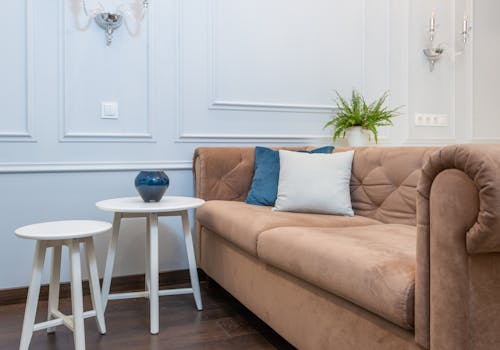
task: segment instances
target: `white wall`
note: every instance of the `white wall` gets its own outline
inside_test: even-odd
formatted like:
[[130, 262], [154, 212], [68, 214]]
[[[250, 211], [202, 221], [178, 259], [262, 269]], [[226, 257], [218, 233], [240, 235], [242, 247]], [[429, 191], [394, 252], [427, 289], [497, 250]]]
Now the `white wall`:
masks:
[[498, 63], [500, 59], [500, 33], [496, 16], [500, 9], [500, 2], [491, 0], [473, 1], [469, 6], [475, 23], [471, 45], [472, 49], [468, 51], [466, 58], [466, 65], [464, 70], [466, 91], [464, 101], [465, 109], [470, 117], [465, 119], [468, 123], [466, 137], [477, 143], [500, 143], [500, 114], [497, 104], [499, 93], [500, 70]]
[[[194, 149], [200, 145], [271, 144], [320, 144], [329, 142], [328, 132], [321, 129], [331, 112], [334, 89], [345, 93], [356, 87], [372, 99], [388, 89], [392, 91], [391, 104], [407, 106], [394, 127], [383, 131], [382, 144], [428, 144], [470, 140], [465, 131], [472, 114], [465, 114], [455, 121], [459, 93], [467, 96], [466, 81], [469, 64], [464, 53], [459, 59], [450, 54], [430, 73], [422, 53], [429, 14], [435, 8], [441, 26], [438, 40], [453, 43], [466, 0], [456, 2], [393, 0], [316, 0], [307, 2], [296, 0], [251, 1], [237, 0], [151, 0], [150, 10], [138, 36], [131, 36], [123, 26], [117, 31], [111, 48], [104, 46], [104, 32], [93, 23], [83, 31], [84, 18], [76, 0], [41, 1], [25, 0], [4, 3], [0, 25], [0, 42], [3, 48], [0, 64], [0, 184], [1, 201], [0, 289], [28, 285], [34, 243], [15, 238], [13, 232], [16, 227], [40, 221], [76, 218], [112, 220], [110, 214], [95, 210], [94, 203], [101, 199], [135, 194], [133, 180], [138, 170], [145, 168], [165, 168], [171, 178], [170, 194], [192, 195], [191, 157]], [[124, 226], [115, 275], [143, 272], [143, 221], [131, 220]], [[186, 268], [178, 219], [161, 220], [161, 271]], [[450, 114], [450, 126], [442, 128], [415, 127], [412, 119], [415, 112]], [[100, 119], [100, 101], [118, 101], [120, 114], [118, 120]], [[488, 112], [477, 109], [482, 118], [476, 122], [475, 137], [497, 137], [487, 126]], [[99, 266], [102, 273], [108, 235], [98, 239]], [[104, 0], [111, 10], [122, 1]], [[477, 52], [484, 44], [477, 40]], [[478, 32], [492, 30], [486, 26]], [[90, 7], [97, 1], [87, 0]], [[487, 6], [497, 6], [492, 0]]]
[[[426, 1], [410, 1], [409, 33], [409, 91], [408, 100], [409, 132], [408, 138], [404, 143], [413, 144], [442, 143], [446, 144], [456, 142], [455, 133], [455, 126], [454, 99], [455, 89], [454, 85], [455, 63], [454, 49], [455, 23], [453, 13], [454, 1], [438, 1], [428, 0]], [[431, 73], [428, 61], [423, 54], [423, 49], [429, 45], [429, 20], [433, 10], [436, 16], [437, 32], [434, 45], [442, 44], [445, 48], [445, 52], [441, 60], [436, 64], [433, 72]], [[427, 113], [446, 114], [449, 118], [449, 127], [429, 127], [415, 126], [414, 117], [416, 113]]]

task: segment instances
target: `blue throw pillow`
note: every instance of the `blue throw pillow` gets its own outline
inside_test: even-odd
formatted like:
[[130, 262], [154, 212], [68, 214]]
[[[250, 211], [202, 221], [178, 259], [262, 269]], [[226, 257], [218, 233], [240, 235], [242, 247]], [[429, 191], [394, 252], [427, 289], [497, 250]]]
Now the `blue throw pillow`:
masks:
[[[277, 193], [279, 178], [280, 165], [279, 152], [265, 147], [261, 147], [257, 146], [255, 150], [255, 161], [254, 174], [251, 188], [247, 196], [246, 201], [247, 204], [270, 206], [274, 205], [277, 197]], [[309, 151], [301, 150], [297, 152], [316, 153], [332, 153], [335, 147], [331, 146], [326, 146]]]

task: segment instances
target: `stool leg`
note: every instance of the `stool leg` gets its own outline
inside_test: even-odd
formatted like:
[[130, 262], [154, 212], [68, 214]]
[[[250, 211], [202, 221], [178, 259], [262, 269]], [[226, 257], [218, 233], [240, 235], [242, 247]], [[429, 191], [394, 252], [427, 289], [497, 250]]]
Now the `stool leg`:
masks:
[[[59, 309], [59, 303], [60, 281], [60, 277], [61, 257], [62, 245], [57, 245], [53, 247], [52, 261], [51, 264], [51, 274], [49, 288], [48, 313], [47, 320], [51, 320], [53, 318], [52, 313]], [[52, 333], [55, 331], [55, 327], [46, 328], [48, 333]]]
[[150, 220], [150, 229], [148, 233], [149, 238], [147, 244], [149, 244], [150, 259], [149, 263], [150, 265], [150, 288], [149, 292], [150, 312], [150, 334], [159, 334], [159, 282], [158, 259], [158, 215], [154, 213], [149, 214]]
[[[145, 247], [145, 289], [149, 294], [150, 288], [150, 280], [151, 276], [150, 271], [150, 246], [149, 242], [146, 242]], [[146, 229], [148, 233], [149, 233], [151, 229], [151, 225], [149, 216], [147, 216], [146, 221]]]
[[32, 274], [27, 299], [22, 332], [19, 350], [27, 350], [29, 346], [32, 337], [40, 289], [42, 272], [45, 258], [46, 247], [45, 242], [37, 241], [35, 251], [32, 269]]
[[200, 289], [195, 257], [192, 238], [188, 215], [188, 211], [182, 211], [182, 222], [185, 240], [187, 254], [190, 274], [191, 283], [195, 300], [196, 305], [198, 310], [202, 310], [203, 308], [201, 297]]
[[120, 213], [115, 213], [113, 223], [111, 241], [110, 239], [108, 250], [106, 262], [102, 288], [102, 298], [103, 312], [106, 309], [110, 290], [112, 275], [113, 271], [118, 239], [119, 233], [122, 214]]
[[93, 239], [92, 237], [85, 239], [85, 248], [86, 252], [87, 268], [89, 276], [89, 281], [90, 291], [92, 302], [93, 307], [96, 312], [96, 316], [97, 324], [99, 330], [101, 334], [106, 334], [106, 329], [105, 322], [102, 305], [102, 301], [99, 282], [97, 264]]
[[85, 335], [84, 330], [83, 307], [82, 285], [79, 240], [70, 240], [68, 243], [69, 249], [71, 272], [71, 288], [72, 310], [74, 340], [75, 350], [85, 350]]

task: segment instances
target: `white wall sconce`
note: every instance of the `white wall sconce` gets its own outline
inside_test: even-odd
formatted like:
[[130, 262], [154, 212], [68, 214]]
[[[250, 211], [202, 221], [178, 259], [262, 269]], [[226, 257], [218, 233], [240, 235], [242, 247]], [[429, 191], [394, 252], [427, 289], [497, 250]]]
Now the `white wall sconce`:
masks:
[[429, 46], [423, 50], [424, 55], [425, 55], [429, 62], [430, 68], [430, 72], [433, 72], [435, 65], [441, 58], [444, 52], [444, 48], [440, 45], [434, 47], [434, 42], [437, 31], [438, 26], [436, 22], [436, 17], [435, 12], [432, 12], [429, 23]]
[[462, 36], [464, 45], [466, 45], [469, 39], [472, 28], [472, 27], [469, 22], [468, 17], [465, 15], [464, 15], [462, 28], [462, 32], [460, 33]]
[[[118, 6], [114, 12], [106, 11], [102, 3], [98, 2], [95, 8], [90, 11], [87, 4], [87, 0], [81, 0], [81, 4], [83, 12], [90, 22], [93, 18], [97, 24], [105, 31], [106, 42], [107, 46], [111, 46], [113, 39], [113, 34], [116, 29], [118, 29], [124, 22], [130, 35], [134, 36], [139, 33], [140, 23], [144, 19], [146, 11], [149, 5], [149, 0], [137, 0]], [[133, 32], [129, 23], [133, 19], [136, 23], [136, 28]]]
[[106, 44], [111, 47], [113, 37], [113, 33], [116, 29], [120, 27], [123, 21], [123, 16], [119, 14], [106, 12], [101, 12], [103, 13], [99, 13], [95, 16], [95, 20], [98, 25], [105, 30], [106, 34]]

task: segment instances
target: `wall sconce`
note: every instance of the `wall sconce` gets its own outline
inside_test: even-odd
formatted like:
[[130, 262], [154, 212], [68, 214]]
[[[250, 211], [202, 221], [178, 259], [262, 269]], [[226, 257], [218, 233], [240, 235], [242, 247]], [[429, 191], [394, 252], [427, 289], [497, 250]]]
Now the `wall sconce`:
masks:
[[106, 42], [107, 46], [111, 46], [113, 37], [114, 30], [120, 27], [123, 21], [123, 16], [119, 14], [111, 13], [107, 12], [98, 13], [95, 17], [95, 20], [98, 25], [106, 31]]
[[444, 48], [442, 48], [439, 44], [436, 48], [434, 45], [434, 41], [436, 34], [438, 26], [436, 22], [436, 16], [434, 11], [430, 17], [429, 28], [429, 47], [424, 49], [423, 52], [429, 62], [430, 68], [430, 72], [433, 72], [435, 65], [435, 63], [439, 61], [442, 56], [444, 52]]
[[[149, 0], [136, 0], [132, 3], [120, 5], [115, 12], [109, 12], [105, 11], [103, 5], [99, 2], [97, 3], [97, 7], [89, 12], [86, 0], [82, 0], [81, 2], [84, 14], [92, 21], [92, 17], [100, 27], [105, 30], [106, 42], [107, 46], [111, 46], [113, 38], [114, 31], [119, 28], [124, 21], [129, 32], [132, 36], [137, 35], [139, 31], [139, 23], [144, 19], [146, 11], [149, 5]], [[137, 28], [134, 34], [131, 30], [126, 20], [131, 17], [135, 17], [137, 24]]]
[[463, 20], [462, 32], [460, 33], [462, 36], [464, 45], [466, 45], [468, 40], [469, 40], [471, 29], [472, 31], [472, 27], [469, 23], [468, 18], [465, 14]]

